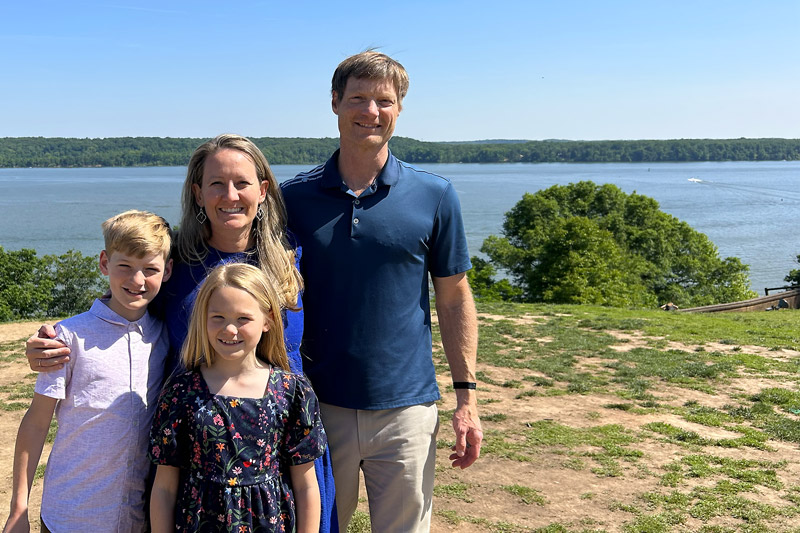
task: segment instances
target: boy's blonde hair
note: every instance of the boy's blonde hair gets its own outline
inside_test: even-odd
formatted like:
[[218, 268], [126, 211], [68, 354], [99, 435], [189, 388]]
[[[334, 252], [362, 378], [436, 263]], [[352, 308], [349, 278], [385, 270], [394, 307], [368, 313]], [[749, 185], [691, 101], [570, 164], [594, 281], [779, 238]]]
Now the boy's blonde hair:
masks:
[[262, 361], [285, 370], [289, 368], [283, 333], [283, 322], [281, 312], [281, 299], [273, 281], [260, 269], [252, 265], [241, 263], [228, 263], [220, 266], [211, 271], [198, 292], [190, 320], [187, 337], [181, 351], [181, 360], [188, 369], [194, 369], [203, 364], [210, 368], [214, 361], [214, 351], [208, 339], [207, 326], [209, 301], [214, 291], [223, 287], [231, 287], [245, 291], [255, 299], [266, 318], [269, 330], [263, 333], [256, 349], [256, 356]]
[[102, 227], [106, 254], [110, 256], [114, 251], [140, 258], [149, 255], [161, 255], [166, 262], [169, 257], [171, 244], [171, 230], [168, 222], [162, 217], [149, 212], [134, 210], [130, 210], [114, 216], [103, 222]]

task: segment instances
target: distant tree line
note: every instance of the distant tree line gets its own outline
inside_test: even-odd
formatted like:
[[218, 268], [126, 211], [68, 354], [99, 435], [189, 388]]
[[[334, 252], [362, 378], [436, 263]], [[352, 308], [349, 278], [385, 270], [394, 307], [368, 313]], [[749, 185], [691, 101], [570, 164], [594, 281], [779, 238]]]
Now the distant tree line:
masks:
[[[393, 153], [401, 159], [413, 163], [603, 162], [670, 162], [800, 160], [800, 139], [734, 139], [720, 140], [698, 139], [610, 141], [499, 141], [459, 142], [426, 142], [396, 136], [389, 142]], [[207, 139], [197, 138], [126, 137], [95, 139], [24, 137], [0, 138], [0, 168], [34, 167], [158, 166], [185, 166], [195, 148]], [[272, 164], [317, 164], [325, 161], [338, 146], [337, 138], [264, 138], [251, 138], [262, 150]]]

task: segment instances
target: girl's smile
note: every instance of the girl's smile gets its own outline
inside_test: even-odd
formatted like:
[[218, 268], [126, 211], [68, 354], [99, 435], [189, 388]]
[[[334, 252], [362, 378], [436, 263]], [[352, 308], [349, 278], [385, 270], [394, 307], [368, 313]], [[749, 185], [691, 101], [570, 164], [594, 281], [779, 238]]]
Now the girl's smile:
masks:
[[261, 309], [257, 300], [246, 291], [228, 286], [224, 286], [217, 289], [211, 294], [208, 307], [207, 332], [209, 342], [217, 357], [222, 360], [255, 362], [255, 351], [263, 333], [269, 330], [268, 318]]

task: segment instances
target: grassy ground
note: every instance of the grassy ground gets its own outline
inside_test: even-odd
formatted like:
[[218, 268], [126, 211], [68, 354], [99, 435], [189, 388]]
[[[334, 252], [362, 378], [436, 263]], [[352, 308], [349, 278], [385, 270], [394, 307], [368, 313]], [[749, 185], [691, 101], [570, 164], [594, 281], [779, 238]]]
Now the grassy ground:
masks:
[[[486, 436], [480, 464], [463, 472], [450, 470], [442, 459], [452, 442], [448, 423], [454, 401], [448, 389], [447, 364], [440, 349], [435, 355], [443, 390], [441, 448], [435, 493], [435, 530], [519, 532], [617, 531], [632, 532], [698, 531], [706, 533], [770, 531], [800, 531], [800, 417], [800, 372], [800, 311], [701, 315], [574, 306], [480, 305], [479, 389]], [[367, 531], [363, 524], [350, 531]]]
[[[453, 441], [450, 419], [455, 402], [445, 359], [437, 340], [434, 357], [443, 393], [432, 531], [474, 532], [695, 532], [708, 533], [800, 531], [800, 311], [701, 315], [574, 306], [480, 304], [479, 399], [485, 435], [481, 459], [467, 470], [453, 470], [446, 459]], [[22, 343], [18, 340], [0, 345], [0, 427], [15, 428], [28, 402], [34, 377], [21, 361]], [[356, 533], [369, 531], [367, 503], [362, 502], [349, 531]], [[6, 428], [0, 461], [7, 465], [14, 434]]]
[[[486, 436], [481, 464], [489, 476], [470, 476], [467, 471], [437, 477], [436, 517], [450, 525], [475, 524], [483, 531], [594, 531], [657, 532], [800, 531], [800, 455], [796, 454], [800, 438], [800, 393], [798, 389], [800, 358], [800, 311], [701, 315], [569, 306], [497, 305], [481, 305], [479, 376]], [[443, 374], [446, 370], [442, 353], [436, 352]], [[516, 480], [499, 472], [519, 471]], [[481, 502], [480, 506], [454, 504], [459, 501], [466, 503]]]

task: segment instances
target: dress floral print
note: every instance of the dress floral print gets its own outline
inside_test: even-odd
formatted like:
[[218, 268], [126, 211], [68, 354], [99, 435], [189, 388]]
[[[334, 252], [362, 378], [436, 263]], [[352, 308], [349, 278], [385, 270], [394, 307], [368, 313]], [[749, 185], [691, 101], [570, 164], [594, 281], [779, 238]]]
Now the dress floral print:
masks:
[[188, 371], [173, 377], [165, 386], [160, 398], [150, 436], [149, 458], [156, 464], [173, 466], [181, 469], [175, 516], [177, 531], [290, 532], [296, 529], [295, 512], [288, 467], [313, 461], [325, 451], [326, 439], [320, 419], [318, 401], [305, 377], [273, 368], [263, 399], [237, 398], [211, 394], [199, 371]]

